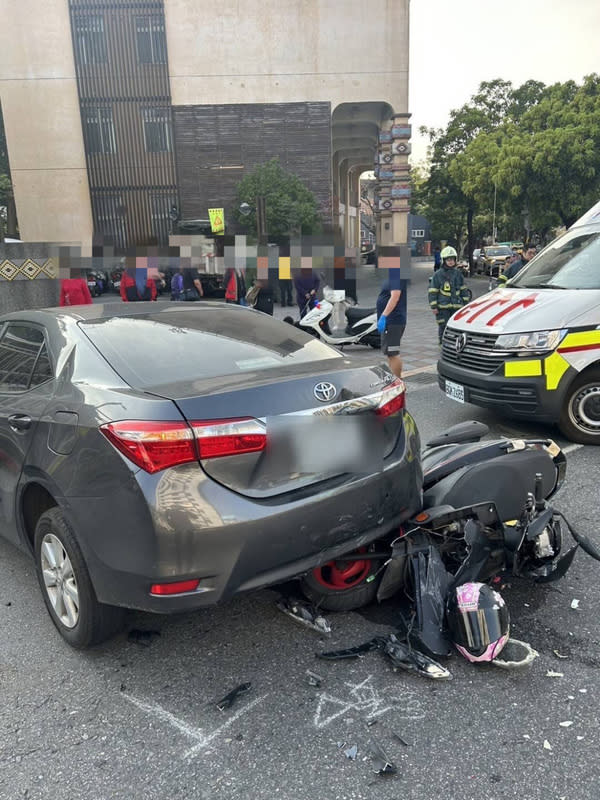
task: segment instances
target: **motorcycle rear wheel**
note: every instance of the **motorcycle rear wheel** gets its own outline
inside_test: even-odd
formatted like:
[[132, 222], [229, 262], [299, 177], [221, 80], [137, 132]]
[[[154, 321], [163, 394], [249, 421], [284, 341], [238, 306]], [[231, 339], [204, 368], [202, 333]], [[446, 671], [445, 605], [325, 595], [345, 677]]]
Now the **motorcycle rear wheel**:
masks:
[[360, 555], [366, 551], [363, 547], [356, 555], [356, 561], [333, 561], [316, 568], [301, 579], [301, 589], [305, 596], [319, 608], [334, 611], [349, 611], [364, 607], [375, 600], [381, 576], [377, 574], [382, 562], [381, 560], [361, 559]]

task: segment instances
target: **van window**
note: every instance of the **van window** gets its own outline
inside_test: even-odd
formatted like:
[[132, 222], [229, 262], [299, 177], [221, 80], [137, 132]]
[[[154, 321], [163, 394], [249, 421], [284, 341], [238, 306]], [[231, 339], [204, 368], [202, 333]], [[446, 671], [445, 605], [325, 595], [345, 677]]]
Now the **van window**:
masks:
[[600, 289], [600, 231], [597, 226], [571, 229], [547, 247], [530, 262], [510, 283], [510, 287], [565, 289]]

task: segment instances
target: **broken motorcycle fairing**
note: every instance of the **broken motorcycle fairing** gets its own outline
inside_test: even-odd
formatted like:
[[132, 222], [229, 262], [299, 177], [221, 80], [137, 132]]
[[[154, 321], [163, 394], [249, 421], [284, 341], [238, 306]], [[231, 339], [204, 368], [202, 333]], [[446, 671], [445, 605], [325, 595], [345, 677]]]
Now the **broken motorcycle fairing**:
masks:
[[392, 544], [392, 551], [378, 589], [378, 600], [389, 598], [403, 587], [413, 602], [413, 617], [406, 631], [407, 640], [424, 652], [436, 657], [449, 655], [451, 648], [444, 612], [447, 596], [460, 585], [469, 582], [487, 582], [506, 571], [538, 581], [552, 581], [564, 576], [571, 564], [579, 544], [595, 558], [599, 555], [592, 544], [567, 524], [577, 544], [565, 551], [561, 514], [546, 502], [563, 484], [567, 461], [560, 448], [550, 439], [528, 441], [508, 439], [478, 442], [489, 430], [483, 424], [471, 422], [456, 426], [430, 442], [422, 457], [424, 476], [424, 506]]

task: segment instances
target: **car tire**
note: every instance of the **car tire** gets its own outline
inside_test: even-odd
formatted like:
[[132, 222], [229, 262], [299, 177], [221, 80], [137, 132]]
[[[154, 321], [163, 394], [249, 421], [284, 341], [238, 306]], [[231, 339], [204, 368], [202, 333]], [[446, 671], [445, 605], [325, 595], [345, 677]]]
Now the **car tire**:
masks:
[[98, 603], [82, 553], [71, 529], [59, 508], [55, 507], [41, 514], [36, 526], [34, 547], [36, 570], [43, 597], [51, 619], [61, 635], [73, 648], [82, 649], [101, 643], [119, 631], [124, 622], [125, 613], [123, 609]]
[[575, 379], [570, 386], [566, 395], [558, 425], [562, 433], [571, 441], [583, 444], [600, 445], [600, 367], [593, 367]]
[[375, 600], [381, 576], [377, 574], [383, 562], [379, 560], [360, 559], [359, 552], [356, 562], [331, 562], [313, 570], [301, 579], [301, 589], [305, 596], [319, 608], [332, 611], [349, 611], [364, 607]]

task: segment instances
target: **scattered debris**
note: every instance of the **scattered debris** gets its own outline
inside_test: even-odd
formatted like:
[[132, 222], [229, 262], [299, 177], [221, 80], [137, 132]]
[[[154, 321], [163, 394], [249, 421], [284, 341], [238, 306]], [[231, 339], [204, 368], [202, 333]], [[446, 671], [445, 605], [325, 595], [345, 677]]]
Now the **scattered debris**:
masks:
[[410, 746], [408, 742], [399, 734], [395, 731], [392, 731], [392, 734], [399, 742], [405, 746]]
[[221, 700], [216, 703], [216, 707], [221, 711], [231, 708], [234, 703], [240, 695], [244, 694], [251, 689], [251, 682], [241, 684], [224, 696]]
[[564, 677], [564, 673], [551, 670], [548, 670], [545, 677], [560, 678]]
[[323, 678], [310, 670], [306, 670], [307, 681], [309, 685], [318, 688], [320, 688], [324, 680]]
[[574, 609], [578, 609], [580, 601], [577, 599], [573, 599], [571, 602], [571, 608]]
[[399, 640], [394, 633], [386, 636], [378, 636], [358, 646], [342, 650], [317, 653], [318, 657], [327, 660], [337, 660], [358, 657], [366, 652], [380, 651], [389, 657], [395, 667], [410, 671], [416, 672], [422, 676], [434, 679], [451, 679], [451, 673], [437, 662], [415, 649], [410, 645]]
[[10, 601], [9, 601], [4, 604], [6, 607], [10, 607], [12, 606], [12, 602]]
[[572, 726], [574, 722], [570, 721], [564, 721], [559, 723], [560, 727], [562, 727], [567, 728]]
[[543, 745], [544, 749], [551, 751], [552, 749], [552, 748], [548, 740], [544, 740], [544, 741]]
[[420, 652], [414, 649], [408, 644], [399, 640], [394, 634], [390, 634], [385, 645], [384, 652], [390, 659], [394, 666], [404, 670], [416, 672], [424, 677], [439, 680], [448, 680], [452, 678], [451, 673], [444, 667], [437, 662]]
[[350, 760], [355, 761], [357, 757], [358, 753], [358, 748], [356, 744], [355, 744], [350, 747], [344, 751], [344, 755]]
[[532, 663], [535, 658], [539, 656], [538, 652], [532, 648], [530, 644], [516, 639], [509, 638], [501, 653], [500, 657], [495, 658], [490, 663], [503, 669], [515, 669], [527, 666]]
[[568, 695], [567, 698], [570, 701], [574, 700], [576, 698], [572, 695]]
[[562, 659], [567, 659], [570, 657], [567, 655], [561, 654], [558, 650], [554, 649], [553, 652], [553, 653], [557, 658]]
[[377, 724], [378, 720], [376, 719], [366, 720], [367, 727], [371, 727]]
[[583, 689], [579, 689], [578, 691], [583, 694], [587, 693], [587, 689], [585, 688], [581, 688]]
[[577, 738], [577, 741], [581, 741], [586, 737], [578, 735], [576, 738]]
[[376, 774], [383, 775], [392, 775], [397, 773], [397, 767], [385, 752], [379, 743], [373, 739], [371, 741], [371, 752], [373, 759], [373, 767]]
[[160, 631], [154, 630], [149, 630], [131, 629], [128, 634], [128, 640], [144, 647], [150, 647], [154, 639], [160, 637]]
[[276, 604], [278, 609], [295, 621], [318, 632], [323, 635], [329, 636], [331, 633], [331, 627], [326, 618], [322, 616], [314, 606], [292, 598], [282, 598]]

